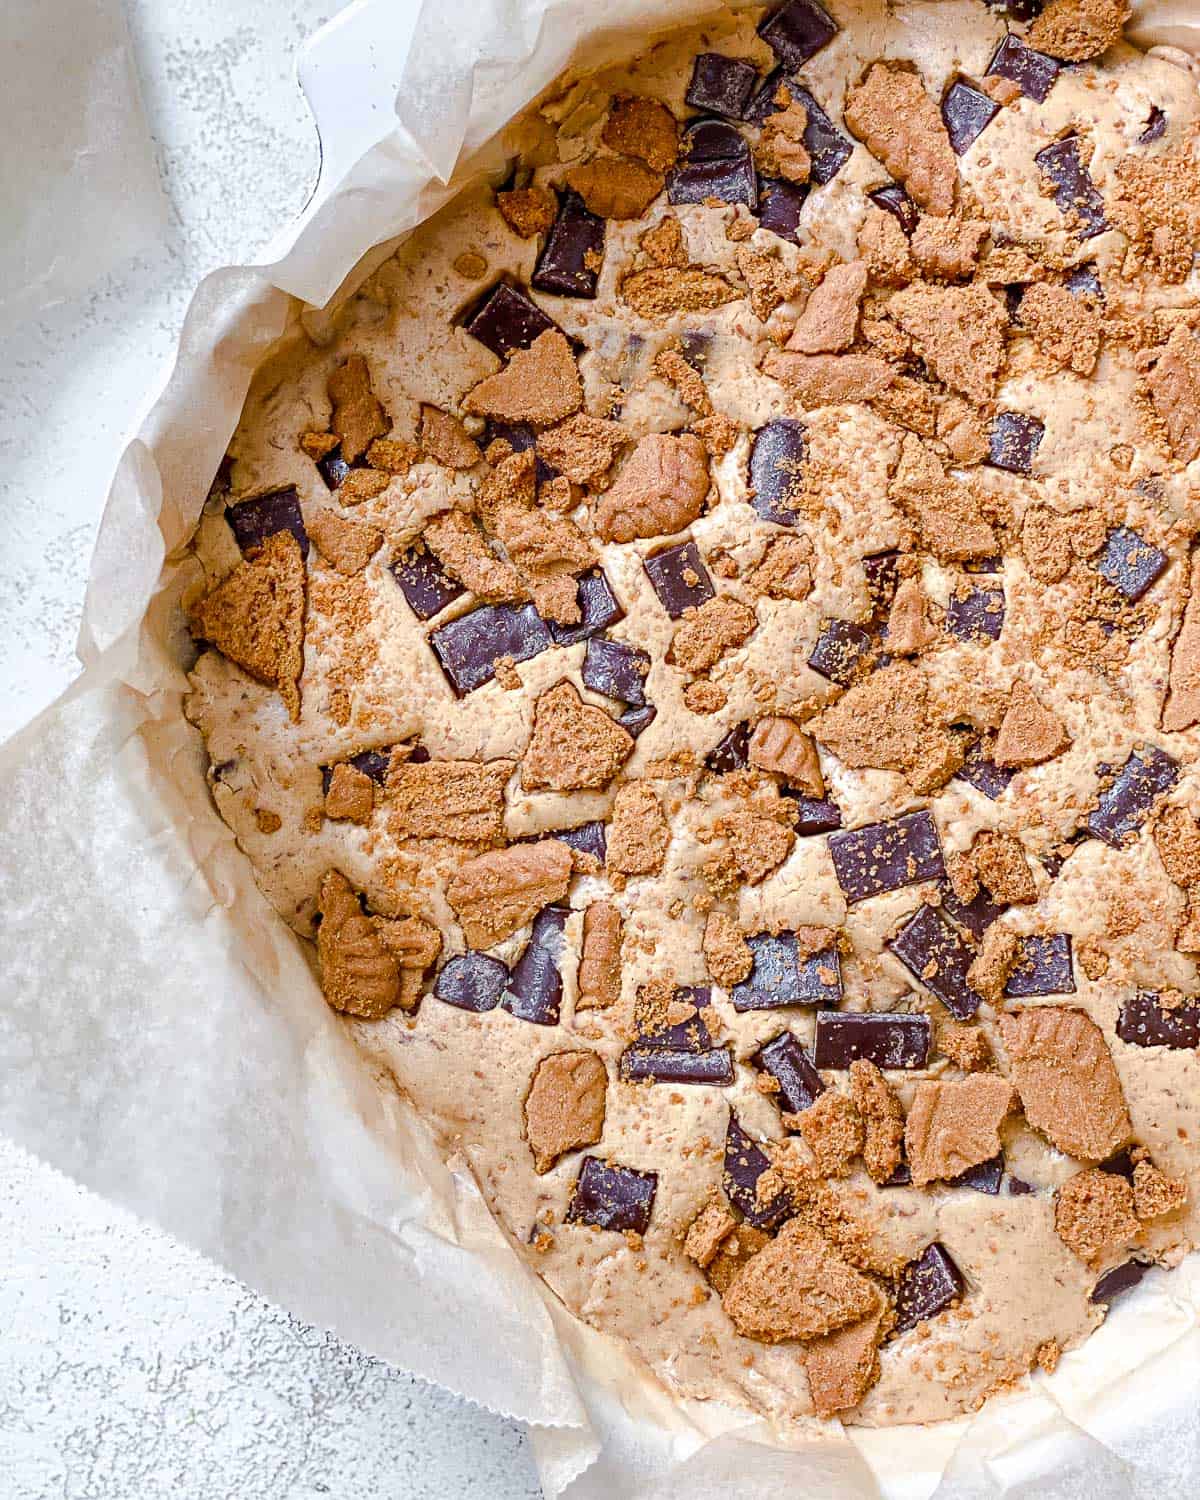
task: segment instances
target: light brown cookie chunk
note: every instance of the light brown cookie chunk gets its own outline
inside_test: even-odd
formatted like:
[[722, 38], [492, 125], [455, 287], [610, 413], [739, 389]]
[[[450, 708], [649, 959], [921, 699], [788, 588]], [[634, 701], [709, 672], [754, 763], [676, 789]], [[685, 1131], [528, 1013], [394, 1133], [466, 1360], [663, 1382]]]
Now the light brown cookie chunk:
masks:
[[1165, 429], [1172, 452], [1181, 463], [1189, 463], [1200, 454], [1200, 338], [1181, 323], [1175, 328], [1167, 342], [1158, 352], [1158, 356], [1145, 381], [1154, 409]]
[[788, 350], [804, 354], [835, 353], [846, 349], [853, 343], [857, 329], [860, 302], [866, 288], [867, 268], [864, 261], [855, 261], [830, 268], [816, 289], [811, 292], [787, 345]]
[[343, 762], [334, 767], [325, 797], [325, 816], [331, 819], [338, 820], [342, 819], [359, 824], [366, 824], [370, 821], [374, 804], [374, 784], [370, 777], [349, 763]]
[[886, 311], [910, 337], [936, 377], [978, 404], [992, 398], [1005, 358], [1005, 336], [1007, 321], [1001, 306], [985, 288], [976, 284], [962, 287], [916, 283], [890, 297]]
[[1021, 680], [1012, 685], [1008, 706], [1002, 719], [993, 750], [993, 760], [1001, 767], [1021, 767], [1039, 764], [1060, 755], [1071, 743], [1058, 717], [1040, 701], [1029, 686]]
[[363, 1019], [378, 1019], [401, 1002], [401, 963], [384, 943], [350, 883], [335, 869], [322, 876], [317, 905], [321, 920], [317, 933], [317, 949], [323, 993], [331, 1007]]
[[956, 1178], [971, 1167], [995, 1157], [1000, 1151], [999, 1128], [1013, 1105], [1013, 1090], [1006, 1080], [996, 1075], [980, 1073], [960, 1081], [918, 1083], [908, 1110], [905, 1128], [905, 1149], [915, 1185]]
[[982, 511], [979, 496], [943, 468], [935, 453], [914, 434], [905, 436], [899, 464], [889, 489], [889, 497], [905, 513], [911, 516], [918, 525], [924, 545], [942, 561], [959, 561], [988, 556], [996, 552], [998, 544], [994, 528]]
[[1147, 1222], [1179, 1211], [1187, 1201], [1187, 1186], [1183, 1180], [1167, 1176], [1144, 1155], [1135, 1162], [1133, 1176], [1134, 1211], [1139, 1221]]
[[569, 170], [566, 176], [567, 184], [584, 202], [589, 211], [605, 219], [624, 220], [639, 218], [663, 189], [664, 179], [660, 173], [637, 161], [598, 158]]
[[583, 922], [583, 936], [578, 975], [578, 996], [575, 1009], [606, 1008], [619, 1001], [621, 990], [621, 955], [622, 921], [618, 908], [608, 901], [594, 901], [585, 910]]
[[853, 1161], [863, 1150], [864, 1140], [863, 1122], [851, 1098], [831, 1088], [821, 1093], [810, 1107], [795, 1117], [796, 1125], [813, 1154], [818, 1172], [825, 1177], [840, 1177], [847, 1174]]
[[1182, 622], [1172, 648], [1168, 691], [1162, 715], [1162, 727], [1169, 732], [1180, 731], [1200, 722], [1200, 549], [1193, 553], [1189, 567], [1189, 590]]
[[607, 863], [610, 870], [626, 875], [643, 875], [656, 873], [661, 868], [670, 840], [670, 830], [657, 795], [647, 783], [638, 781], [630, 783], [620, 789], [615, 799], [607, 839]]
[[481, 461], [482, 454], [478, 445], [466, 431], [462, 423], [453, 415], [427, 403], [421, 406], [420, 440], [424, 452], [446, 467], [457, 470], [469, 469]]
[[703, 1269], [709, 1267], [717, 1255], [723, 1242], [738, 1228], [738, 1222], [724, 1205], [717, 1198], [707, 1202], [689, 1226], [684, 1241], [684, 1253]]
[[628, 432], [618, 423], [580, 413], [559, 426], [542, 433], [537, 437], [537, 451], [544, 460], [574, 484], [593, 485], [605, 476], [615, 460], [630, 439]]
[[1134, 1213], [1134, 1192], [1129, 1182], [1122, 1176], [1092, 1168], [1076, 1174], [1058, 1191], [1055, 1208], [1055, 1228], [1060, 1238], [1080, 1259], [1095, 1265], [1133, 1242], [1139, 1233], [1140, 1225]]
[[329, 376], [328, 390], [332, 406], [330, 426], [339, 439], [342, 459], [347, 463], [352, 463], [364, 454], [374, 439], [384, 437], [390, 426], [382, 407], [373, 393], [369, 370], [365, 358], [359, 354], [353, 354]]
[[1077, 1009], [1047, 1005], [1000, 1018], [1002, 1038], [1010, 1060], [1011, 1076], [1029, 1123], [1046, 1134], [1059, 1149], [1084, 1161], [1102, 1161], [1127, 1141], [1132, 1128], [1118, 1074], [1102, 1032], [1090, 1016]]
[[1200, 826], [1190, 811], [1185, 807], [1174, 805], [1163, 809], [1155, 826], [1153, 834], [1158, 853], [1169, 878], [1185, 890], [1200, 883]]
[[695, 673], [705, 671], [714, 666], [727, 651], [744, 643], [755, 629], [758, 621], [755, 612], [749, 605], [728, 596], [720, 595], [707, 601], [677, 627], [672, 640], [668, 660], [685, 671]]
[[886, 1304], [881, 1296], [878, 1311], [865, 1319], [811, 1342], [806, 1346], [805, 1359], [813, 1405], [818, 1415], [827, 1418], [858, 1406], [879, 1377], [878, 1347], [885, 1324]]
[[750, 764], [783, 777], [784, 781], [813, 798], [824, 797], [825, 788], [815, 741], [792, 719], [781, 716], [770, 716], [759, 721], [751, 736], [748, 749]]
[[873, 1283], [851, 1267], [819, 1232], [795, 1218], [784, 1225], [775, 1239], [757, 1253], [736, 1277], [722, 1299], [725, 1310], [741, 1335], [769, 1344], [789, 1339], [813, 1340], [865, 1318], [877, 1308], [878, 1293]]
[[664, 172], [675, 163], [678, 155], [678, 127], [674, 116], [666, 106], [656, 100], [626, 95], [616, 100], [605, 124], [602, 137], [604, 144], [616, 152], [643, 160], [655, 171]]
[[504, 790], [515, 766], [512, 761], [500, 760], [488, 762], [432, 760], [424, 763], [394, 760], [389, 772], [386, 788], [391, 832], [398, 838], [441, 838], [473, 843], [488, 843], [503, 837]]
[[326, 561], [345, 576], [352, 576], [364, 570], [383, 542], [383, 533], [371, 526], [344, 518], [328, 508], [323, 508], [309, 521], [307, 528], [308, 534]]
[[559, 901], [566, 895], [572, 872], [571, 849], [556, 839], [543, 839], [531, 844], [517, 844], [466, 860], [446, 886], [446, 894], [471, 947], [484, 949], [494, 946], [530, 921], [543, 907]]
[[1131, 10], [1128, 0], [1049, 0], [1049, 4], [1033, 21], [1025, 38], [1029, 46], [1063, 61], [1080, 62], [1099, 56], [1120, 40]]
[[530, 238], [548, 232], [556, 219], [558, 206], [555, 194], [548, 189], [536, 185], [525, 188], [499, 192], [496, 196], [497, 208], [507, 224], [521, 238]]
[[627, 542], [635, 539], [675, 533], [690, 524], [699, 514], [709, 490], [708, 460], [701, 440], [690, 434], [679, 437], [653, 433], [641, 440], [595, 508], [595, 522], [600, 536], [606, 541]]
[[1041, 283], [1028, 288], [1021, 299], [1020, 308], [1021, 323], [1043, 355], [1055, 365], [1085, 376], [1094, 370], [1100, 346], [1100, 320], [1098, 314], [1087, 302], [1073, 294], [1067, 287]]
[[1005, 987], [1020, 958], [1020, 945], [1016, 933], [994, 922], [985, 933], [980, 950], [969, 966], [967, 973], [967, 984], [978, 994], [994, 1005], [1001, 1004]]
[[535, 1068], [523, 1106], [526, 1137], [533, 1155], [535, 1173], [544, 1174], [567, 1152], [597, 1143], [603, 1134], [606, 1100], [607, 1074], [603, 1060], [595, 1052], [580, 1050], [555, 1053], [541, 1059]]
[[844, 113], [846, 125], [921, 207], [934, 214], [946, 215], [953, 207], [958, 177], [957, 162], [937, 106], [926, 90], [919, 73], [900, 64], [876, 63], [871, 67], [864, 81], [848, 92]]
[[864, 1134], [862, 1154], [868, 1173], [877, 1185], [885, 1183], [892, 1177], [901, 1161], [904, 1132], [904, 1112], [898, 1098], [877, 1066], [867, 1059], [855, 1059], [850, 1066], [849, 1073], [851, 1097], [863, 1122]]
[[533, 731], [521, 765], [521, 782], [524, 789], [568, 791], [603, 787], [610, 782], [634, 748], [634, 740], [603, 708], [583, 702], [573, 684], [565, 679], [541, 695], [535, 706]]
[[728, 989], [743, 982], [749, 975], [753, 966], [753, 956], [740, 929], [732, 918], [722, 912], [711, 912], [706, 921], [703, 939], [703, 952], [710, 975], [721, 986]]
[[577, 366], [569, 344], [560, 331], [549, 329], [539, 335], [529, 348], [516, 351], [505, 368], [480, 382], [463, 398], [467, 412], [514, 422], [527, 422], [537, 426], [549, 426], [573, 415], [582, 406], [582, 386]]

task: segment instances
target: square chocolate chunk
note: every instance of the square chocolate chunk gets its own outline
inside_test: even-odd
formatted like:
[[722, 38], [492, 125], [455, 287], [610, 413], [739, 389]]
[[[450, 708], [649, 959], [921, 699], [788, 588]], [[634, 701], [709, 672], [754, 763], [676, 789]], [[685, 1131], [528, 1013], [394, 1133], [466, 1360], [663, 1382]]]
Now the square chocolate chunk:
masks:
[[967, 972], [975, 956], [956, 928], [933, 906], [926, 904], [919, 908], [888, 944], [889, 949], [898, 957], [915, 979], [939, 999], [957, 1020], [967, 1020], [975, 1014], [983, 999], [967, 982]]
[[434, 630], [428, 639], [456, 695], [462, 697], [493, 679], [497, 659], [508, 654], [515, 662], [528, 660], [551, 646], [552, 640], [544, 622], [532, 604], [483, 606]]
[[758, 79], [757, 69], [745, 60], [714, 53], [703, 53], [696, 57], [691, 81], [685, 95], [685, 102], [693, 108], [735, 120], [742, 118]]
[[671, 619], [680, 619], [689, 608], [698, 607], [715, 596], [715, 590], [695, 542], [689, 540], [646, 556], [643, 565], [654, 591]]
[[628, 1231], [644, 1234], [649, 1226], [657, 1187], [657, 1174], [607, 1163], [589, 1155], [584, 1160], [566, 1216], [568, 1222], [579, 1222], [598, 1228], [623, 1232]]
[[748, 754], [750, 731], [748, 722], [742, 722], [731, 729], [705, 758], [705, 768], [715, 774], [724, 774], [745, 768], [748, 764]]
[[835, 619], [827, 622], [821, 632], [807, 663], [812, 670], [841, 686], [848, 686], [869, 661], [875, 650], [875, 640], [865, 628], [851, 621]]
[[940, 845], [932, 817], [927, 809], [897, 818], [832, 834], [828, 843], [839, 884], [848, 901], [853, 903], [881, 893], [929, 880], [945, 878], [946, 872]]
[[466, 331], [502, 359], [508, 359], [515, 350], [529, 348], [540, 334], [559, 326], [520, 289], [502, 281], [490, 292], [465, 322]]
[[779, 418], [771, 421], [756, 433], [750, 452], [748, 480], [751, 506], [762, 519], [784, 526], [794, 526], [799, 518], [797, 507], [806, 452], [805, 425], [796, 419]]
[[1065, 932], [1041, 936], [1034, 935], [1021, 937], [1017, 962], [1005, 986], [1004, 995], [1013, 998], [1073, 993], [1077, 990], [1073, 974], [1071, 936]]
[[770, 46], [782, 64], [791, 69], [799, 68], [833, 39], [840, 27], [816, 0], [792, 0], [768, 16], [759, 24], [758, 33]]
[[635, 739], [657, 718], [657, 710], [651, 703], [646, 705], [627, 708], [615, 721]]
[[1055, 59], [1028, 47], [1015, 33], [1009, 32], [1000, 41], [987, 68], [987, 76], [997, 76], [1006, 78], [1017, 84], [1024, 96], [1043, 103], [1057, 78], [1060, 67]]
[[745, 939], [754, 959], [752, 971], [746, 981], [733, 987], [731, 997], [735, 1010], [742, 1011], [768, 1009], [786, 1006], [805, 1005], [835, 1008], [843, 998], [839, 954], [833, 947], [805, 957], [800, 955], [794, 932], [784, 932], [777, 935], [764, 932]]
[[761, 227], [792, 244], [798, 244], [801, 213], [809, 193], [809, 184], [794, 184], [783, 179], [759, 178], [757, 183], [759, 223]]
[[1140, 599], [1165, 571], [1169, 560], [1166, 554], [1143, 539], [1136, 531], [1122, 525], [1110, 532], [1105, 547], [1097, 560], [1096, 565], [1101, 575], [1131, 603]]
[[558, 215], [550, 231], [531, 280], [533, 288], [546, 293], [567, 297], [594, 299], [599, 277], [599, 264], [603, 259], [605, 247], [605, 221], [587, 209], [578, 194], [566, 193], [563, 198]]
[[835, 127], [831, 119], [811, 93], [797, 83], [789, 83], [788, 87], [792, 98], [802, 103], [808, 116], [802, 140], [811, 158], [810, 182], [822, 187], [835, 177], [853, 153], [853, 143]]
[[993, 422], [989, 435], [989, 465], [1020, 475], [1029, 475], [1032, 471], [1033, 460], [1044, 434], [1044, 424], [1038, 418], [1022, 413], [1009, 411], [999, 413]]
[[1164, 1006], [1159, 995], [1154, 992], [1140, 991], [1123, 1005], [1118, 1018], [1116, 1033], [1121, 1040], [1129, 1044], [1144, 1047], [1162, 1046], [1173, 1049], [1194, 1049], [1200, 1046], [1200, 1000], [1192, 998], [1170, 1007]]
[[449, 575], [435, 556], [422, 545], [410, 549], [390, 565], [390, 569], [412, 610], [420, 620], [427, 620], [435, 616], [466, 591], [463, 586]]
[[968, 749], [962, 766], [956, 774], [957, 778], [966, 781], [991, 800], [998, 800], [1006, 790], [1017, 773], [1015, 768], [1001, 768], [987, 755], [988, 743], [980, 737]]
[[581, 674], [584, 685], [597, 692], [632, 706], [646, 705], [645, 682], [651, 663], [650, 653], [623, 642], [596, 635], [588, 641]]
[[308, 558], [309, 542], [299, 501], [298, 491], [294, 486], [280, 489], [227, 506], [224, 513], [242, 553], [253, 547], [261, 546], [268, 537], [281, 531], [290, 531], [298, 543], [303, 557]]
[[1090, 298], [1101, 304], [1105, 301], [1103, 287], [1094, 264], [1089, 263], [1072, 269], [1066, 276], [1064, 283], [1073, 296]]
[[571, 625], [561, 625], [551, 621], [548, 625], [555, 644], [562, 646], [570, 646], [596, 635], [622, 619], [625, 612], [616, 598], [604, 573], [598, 568], [579, 577], [576, 597], [581, 611], [581, 621]]
[[486, 954], [471, 951], [448, 960], [438, 975], [434, 988], [436, 998], [459, 1008], [475, 1012], [488, 1012], [498, 1005], [509, 979], [509, 970], [503, 962]]
[[942, 103], [942, 116], [954, 153], [960, 156], [966, 152], [999, 111], [999, 106], [985, 94], [959, 79], [947, 90]]
[[808, 1054], [793, 1033], [786, 1031], [759, 1049], [754, 1059], [756, 1065], [775, 1079], [780, 1088], [773, 1096], [783, 1112], [798, 1114], [809, 1108], [826, 1087]]
[[557, 839], [578, 853], [595, 857], [603, 866], [606, 856], [606, 823], [601, 820], [593, 820], [569, 829], [556, 829], [542, 836]]
[[897, 1288], [895, 1334], [900, 1335], [938, 1314], [963, 1295], [965, 1284], [962, 1274], [944, 1246], [934, 1241], [916, 1261], [903, 1268]]
[[979, 644], [998, 640], [1002, 632], [1005, 615], [1005, 596], [1003, 588], [996, 586], [974, 587], [963, 598], [952, 592], [946, 615], [946, 624], [949, 632], [962, 642]]
[[1088, 816], [1086, 826], [1089, 832], [1115, 847], [1121, 847], [1139, 830], [1150, 814], [1157, 800], [1174, 786], [1182, 770], [1175, 759], [1157, 747], [1147, 744], [1135, 748], [1117, 774], [1099, 794], [1096, 807]]
[[999, 1193], [1005, 1169], [1005, 1158], [1002, 1151], [994, 1157], [971, 1167], [956, 1177], [947, 1180], [947, 1186], [968, 1188], [981, 1193], [994, 1196]]
[[795, 1211], [790, 1194], [784, 1189], [764, 1204], [760, 1202], [757, 1190], [758, 1179], [772, 1167], [768, 1157], [743, 1128], [731, 1110], [728, 1124], [724, 1155], [723, 1186], [727, 1197], [753, 1227], [765, 1230], [774, 1229]]
[[1077, 218], [1079, 239], [1085, 240], [1101, 233], [1109, 227], [1102, 198], [1081, 158], [1079, 136], [1071, 135], [1048, 145], [1036, 154], [1035, 160], [1042, 174], [1053, 185], [1055, 202], [1064, 216]]
[[564, 928], [569, 912], [567, 908], [552, 906], [543, 909], [534, 919], [528, 944], [512, 970], [507, 990], [502, 1002], [504, 1008], [517, 1019], [540, 1025], [558, 1025], [563, 985], [560, 962], [564, 944]]
[[813, 1062], [818, 1069], [848, 1069], [851, 1063], [859, 1058], [874, 1062], [880, 1069], [919, 1069], [926, 1065], [931, 1045], [932, 1028], [928, 1015], [907, 1013], [817, 1011]]

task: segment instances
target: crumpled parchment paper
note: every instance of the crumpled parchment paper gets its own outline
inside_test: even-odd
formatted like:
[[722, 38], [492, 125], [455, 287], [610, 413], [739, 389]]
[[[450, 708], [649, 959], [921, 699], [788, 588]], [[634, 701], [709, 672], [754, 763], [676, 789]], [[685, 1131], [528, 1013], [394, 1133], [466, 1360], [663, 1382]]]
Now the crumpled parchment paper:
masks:
[[[688, 23], [713, 9], [705, 0], [609, 0], [599, 41], [589, 0], [476, 0], [470, 28], [446, 29], [441, 0], [413, 0], [419, 6], [396, 98], [398, 124], [316, 196], [295, 243], [274, 266], [217, 272], [198, 288], [182, 334], [177, 367], [117, 471], [95, 555], [81, 644], [85, 672], [64, 698], [0, 750], [0, 1128], [79, 1180], [164, 1226], [300, 1317], [492, 1409], [529, 1423], [546, 1493], [576, 1500], [756, 1500], [788, 1493], [887, 1500], [1125, 1500], [1193, 1496], [1200, 1471], [1200, 1256], [1170, 1275], [1156, 1270], [1054, 1374], [990, 1402], [978, 1416], [933, 1427], [872, 1431], [815, 1423], [784, 1433], [743, 1412], [672, 1399], [627, 1349], [570, 1317], [510, 1249], [463, 1164], [443, 1161], [426, 1128], [390, 1085], [372, 1077], [320, 995], [298, 942], [263, 899], [205, 789], [203, 748], [180, 714], [188, 646], [178, 615], [179, 559], [238, 415], [252, 370], [298, 310], [281, 287], [318, 307], [346, 282], [363, 250], [412, 227], [472, 173], [498, 163], [493, 134], [588, 46], [589, 63], [633, 30]], [[1182, 13], [1158, 0], [1157, 26]], [[370, 5], [355, 12], [358, 49]]]

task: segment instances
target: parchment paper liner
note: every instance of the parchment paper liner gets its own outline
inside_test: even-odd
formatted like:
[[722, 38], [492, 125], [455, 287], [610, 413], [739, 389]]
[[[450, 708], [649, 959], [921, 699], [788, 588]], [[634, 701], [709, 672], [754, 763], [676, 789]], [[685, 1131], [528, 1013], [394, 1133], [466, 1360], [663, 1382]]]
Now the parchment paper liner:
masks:
[[[300, 1317], [494, 1410], [533, 1424], [533, 1446], [547, 1493], [588, 1500], [685, 1494], [692, 1500], [798, 1494], [964, 1500], [1031, 1494], [1060, 1500], [1192, 1495], [1200, 1468], [1200, 1256], [1170, 1275], [1155, 1271], [1054, 1374], [993, 1400], [972, 1420], [875, 1432], [816, 1423], [784, 1433], [739, 1411], [672, 1399], [626, 1348], [569, 1317], [508, 1246], [462, 1163], [446, 1163], [407, 1103], [370, 1075], [320, 995], [297, 941], [264, 900], [205, 788], [203, 750], [180, 714], [189, 649], [174, 606], [183, 572], [178, 561], [239, 413], [251, 372], [296, 313], [285, 289], [317, 306], [380, 262], [386, 246], [351, 271], [359, 250], [409, 230], [476, 173], [499, 165], [493, 135], [587, 46], [589, 65], [599, 59], [587, 0], [478, 0], [470, 33], [447, 33], [442, 4], [422, 0], [398, 98], [400, 126], [314, 201], [293, 247], [272, 267], [219, 271], [201, 285], [188, 312], [175, 373], [120, 462], [94, 557], [80, 650], [86, 670], [65, 697], [0, 750], [0, 907], [4, 912], [0, 1124], [9, 1134], [91, 1187], [158, 1222]], [[717, 9], [698, 0], [618, 0], [605, 6], [604, 46], [628, 45], [629, 29], [688, 24]], [[1144, 6], [1140, 40], [1184, 41], [1200, 29], [1184, 7]]]

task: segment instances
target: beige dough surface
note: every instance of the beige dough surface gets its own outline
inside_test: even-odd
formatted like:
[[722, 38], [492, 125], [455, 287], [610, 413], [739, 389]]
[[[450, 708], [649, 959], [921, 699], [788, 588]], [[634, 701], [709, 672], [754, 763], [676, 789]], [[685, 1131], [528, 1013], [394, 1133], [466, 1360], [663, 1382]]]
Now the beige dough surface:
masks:
[[[368, 1064], [392, 1076], [450, 1151], [463, 1153], [510, 1240], [570, 1310], [629, 1343], [670, 1390], [791, 1420], [813, 1415], [804, 1342], [744, 1338], [681, 1241], [699, 1210], [723, 1198], [722, 1155], [731, 1109], [751, 1136], [812, 1167], [750, 1059], [785, 1028], [810, 1047], [816, 1018], [810, 1005], [738, 1012], [708, 971], [701, 938], [713, 901], [746, 934], [820, 926], [837, 931], [846, 1010], [928, 1013], [936, 1038], [925, 1069], [885, 1072], [906, 1109], [921, 1082], [966, 1077], [936, 1042], [947, 1011], [884, 945], [935, 889], [928, 881], [850, 904], [837, 880], [825, 835], [798, 837], [777, 869], [713, 898], [700, 868], [724, 847], [716, 826], [738, 794], [703, 762], [731, 728], [773, 714], [809, 721], [843, 692], [806, 664], [827, 619], [871, 620], [863, 557], [899, 547], [922, 586], [937, 638], [914, 659], [951, 724], [994, 733], [1015, 680], [1028, 684], [1070, 737], [1066, 750], [1018, 773], [996, 801], [957, 776], [922, 792], [897, 770], [849, 767], [817, 738], [823, 782], [847, 829], [929, 807], [947, 861], [988, 830], [1014, 835], [1028, 857], [1037, 900], [1008, 906], [998, 925], [1018, 935], [1069, 933], [1074, 946], [1074, 993], [983, 1003], [977, 1015], [1003, 1073], [1011, 1072], [997, 1018], [1024, 1005], [1070, 1006], [1094, 1018], [1112, 1055], [1137, 1145], [1189, 1188], [1188, 1202], [1088, 1264], [1056, 1232], [1056, 1191], [1082, 1168], [1014, 1109], [1000, 1128], [1008, 1175], [996, 1195], [948, 1185], [877, 1187], [859, 1161], [830, 1188], [884, 1260], [903, 1265], [940, 1241], [966, 1283], [958, 1304], [882, 1342], [879, 1379], [844, 1419], [871, 1425], [938, 1421], [965, 1410], [1035, 1367], [1039, 1350], [1076, 1346], [1105, 1316], [1089, 1296], [1101, 1273], [1131, 1256], [1176, 1262], [1198, 1237], [1200, 1072], [1195, 1049], [1132, 1046], [1115, 1035], [1120, 1009], [1138, 990], [1196, 992], [1195, 956], [1176, 947], [1188, 893], [1166, 873], [1153, 832], [1165, 804], [1200, 814], [1199, 730], [1160, 727], [1173, 646], [1187, 599], [1200, 470], [1173, 451], [1145, 395], [1146, 354], [1200, 315], [1195, 272], [1168, 282], [1117, 227], [1082, 242], [1040, 182], [1034, 154], [1072, 129], [1091, 145], [1090, 174], [1106, 202], [1129, 155], [1194, 154], [1200, 107], [1187, 70], [1118, 42], [1102, 59], [1063, 67], [1045, 101], [1009, 101], [957, 163], [960, 201], [992, 236], [1030, 251], [1056, 285], [1077, 265], [1093, 265], [1106, 290], [1099, 361], [1091, 375], [1055, 367], [1019, 322], [1007, 322], [1000, 383], [982, 411], [1035, 413], [1045, 428], [1031, 477], [976, 463], [958, 466], [931, 431], [920, 438], [996, 515], [1006, 612], [999, 641], [960, 642], [940, 622], [972, 576], [926, 547], [888, 491], [910, 429], [880, 402], [809, 403], [763, 369], [803, 311], [797, 289], [763, 320], [750, 305], [739, 251], [772, 258], [784, 273], [855, 258], [872, 191], [890, 174], [842, 122], [846, 93], [878, 58], [909, 60], [935, 102], [958, 74], [979, 83], [1007, 23], [975, 0], [885, 5], [833, 3], [839, 33], [796, 73], [855, 148], [832, 182], [810, 188], [793, 246], [725, 202], [671, 206], [662, 192], [638, 219], [610, 220], [595, 299], [528, 294], [574, 342], [586, 413], [620, 419], [629, 447], [644, 435], [689, 430], [696, 416], [654, 366], [659, 351], [682, 346], [697, 359], [714, 411], [738, 425], [732, 449], [711, 459], [711, 493], [690, 527], [718, 592], [755, 610], [755, 629], [704, 672], [716, 711], [693, 712], [684, 693], [696, 678], [668, 660], [674, 630], [642, 563], [680, 535], [605, 542], [593, 523], [600, 484], [571, 494], [576, 518], [625, 613], [606, 633], [650, 653], [644, 692], [658, 712], [615, 777], [591, 791], [525, 791], [520, 778], [538, 697], [564, 679], [615, 716], [624, 706], [583, 687], [584, 643], [549, 649], [460, 698], [451, 689], [426, 638], [480, 602], [465, 593], [429, 622], [415, 616], [389, 567], [441, 511], [474, 506], [488, 463], [457, 471], [419, 453], [362, 504], [341, 506], [299, 438], [330, 429], [329, 378], [351, 354], [363, 355], [394, 439], [418, 445], [422, 404], [464, 417], [468, 394], [502, 362], [464, 330], [463, 317], [502, 276], [528, 290], [541, 240], [517, 236], [497, 210], [493, 184], [472, 186], [394, 252], [336, 315], [307, 314], [257, 375], [232, 447], [227, 489], [215, 488], [196, 536], [194, 603], [240, 564], [225, 504], [293, 486], [310, 530], [325, 509], [381, 535], [366, 568], [345, 576], [311, 546], [300, 716], [293, 722], [279, 693], [212, 648], [197, 655], [187, 712], [207, 744], [213, 795], [272, 904], [302, 938], [313, 940], [321, 876], [339, 869], [374, 914], [423, 916], [441, 931], [441, 964], [468, 945], [445, 890], [451, 875], [486, 845], [398, 837], [382, 787], [365, 824], [325, 817], [321, 771], [370, 748], [420, 744], [434, 760], [513, 760], [502, 811], [506, 842], [609, 817], [619, 788], [640, 780], [660, 798], [672, 835], [661, 872], [625, 878], [579, 869], [570, 882], [559, 1024], [533, 1025], [500, 1008], [477, 1014], [438, 1000], [431, 967], [418, 1008], [348, 1025]], [[555, 87], [512, 133], [514, 163], [544, 186], [596, 155], [613, 98], [633, 94], [663, 101], [682, 123], [693, 58], [706, 51], [744, 58], [764, 77], [775, 61], [747, 12], [637, 47], [626, 64]], [[1038, 581], [1021, 542], [1032, 506], [1130, 527], [1170, 559], [1160, 579], [1085, 649], [1063, 626], [1094, 572], [1080, 559], [1060, 582]], [[717, 1042], [733, 1050], [733, 1082], [725, 1086], [625, 1083], [618, 1071], [639, 986], [710, 986]], [[570, 1049], [596, 1052], [608, 1070], [601, 1138], [536, 1174], [522, 1107], [539, 1060]], [[1109, 767], [1148, 741], [1177, 759], [1181, 775], [1127, 846], [1084, 839], [1053, 878], [1041, 861], [1085, 822]], [[639, 316], [622, 296], [622, 278], [647, 264], [639, 240], [668, 215], [678, 219], [689, 265], [726, 277], [734, 293], [723, 308]], [[785, 415], [806, 426], [806, 481], [794, 528], [759, 518], [746, 474], [753, 433]], [[658, 1176], [645, 1236], [596, 1229], [566, 1218], [584, 1154]], [[624, 919], [619, 1003], [576, 1010], [583, 912], [597, 898], [615, 902]], [[787, 534], [809, 538], [812, 591], [802, 599], [768, 597], [748, 581], [770, 543]], [[527, 924], [488, 951], [512, 965], [530, 940]], [[892, 289], [871, 277], [865, 305], [879, 325]], [[1137, 145], [1153, 107], [1166, 115], [1162, 137]], [[944, 403], [910, 346], [899, 358]], [[862, 322], [854, 350], [879, 355]], [[823, 1075], [844, 1094], [845, 1069]]]

